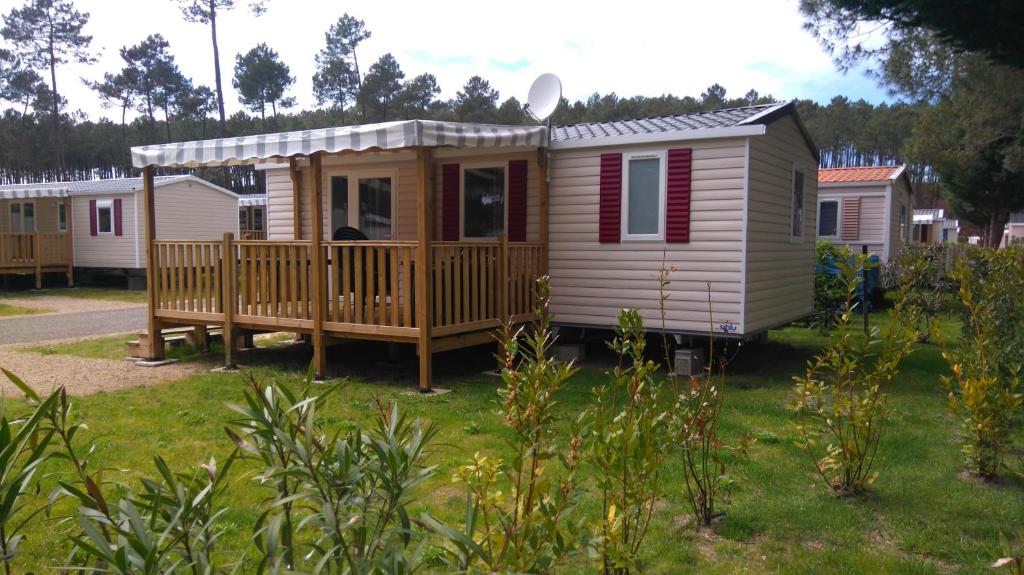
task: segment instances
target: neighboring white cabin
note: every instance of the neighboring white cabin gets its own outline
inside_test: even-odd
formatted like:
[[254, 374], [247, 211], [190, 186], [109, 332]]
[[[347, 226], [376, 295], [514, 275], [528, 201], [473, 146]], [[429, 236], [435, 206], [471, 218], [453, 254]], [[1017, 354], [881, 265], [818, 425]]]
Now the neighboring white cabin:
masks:
[[957, 219], [947, 218], [943, 209], [916, 209], [913, 216], [913, 241], [922, 243], [939, 245], [948, 242], [958, 242], [959, 223]]
[[[70, 198], [73, 266], [79, 268], [122, 270], [137, 276], [146, 266], [146, 252], [144, 246], [142, 178], [120, 178], [100, 180], [0, 186], [0, 198], [6, 194], [14, 198], [0, 203], [5, 209], [0, 210], [0, 231], [63, 233], [68, 229], [62, 198]], [[239, 197], [230, 191], [192, 175], [157, 177], [155, 181], [156, 239], [218, 240], [227, 232], [238, 233]], [[34, 220], [30, 223], [23, 217], [15, 223], [11, 212], [26, 213], [26, 204], [30, 205]]]
[[905, 166], [873, 166], [849, 168], [819, 169], [819, 193], [817, 203], [818, 220], [816, 236], [839, 246], [848, 246], [856, 252], [866, 245], [871, 253], [886, 261], [898, 254], [903, 245], [912, 241], [913, 192]]
[[1024, 212], [1018, 212], [1010, 215], [1010, 219], [1005, 229], [1003, 238], [1001, 243], [1001, 247], [1005, 247], [1019, 245], [1024, 245]]
[[[712, 330], [735, 336], [752, 336], [810, 314], [812, 305], [817, 193], [817, 151], [801, 124], [792, 104], [774, 104], [664, 118], [556, 127], [551, 130], [548, 238], [552, 307], [557, 325], [611, 328], [621, 308], [638, 307], [652, 332], [661, 329], [658, 275], [663, 266], [674, 266], [666, 304], [666, 330], [680, 334], [705, 334]], [[414, 240], [416, 236], [416, 174], [414, 152], [393, 151], [324, 158], [324, 240], [342, 226], [373, 227], [371, 238], [381, 240]], [[452, 236], [446, 226], [459, 226], [453, 237], [466, 240], [475, 222], [467, 220], [466, 174], [470, 169], [504, 176], [505, 212], [484, 228], [495, 231], [506, 228], [511, 163], [526, 161], [524, 240], [541, 241], [537, 151], [438, 148], [434, 154], [433, 200], [434, 241]], [[308, 239], [312, 225], [309, 216], [310, 181], [307, 163], [299, 159], [294, 183], [287, 164], [266, 164], [267, 198], [268, 240]], [[387, 190], [368, 214], [347, 209], [360, 202], [364, 187], [373, 198]], [[458, 182], [452, 189], [444, 185], [451, 165]], [[618, 166], [616, 174], [601, 170], [610, 163]]]

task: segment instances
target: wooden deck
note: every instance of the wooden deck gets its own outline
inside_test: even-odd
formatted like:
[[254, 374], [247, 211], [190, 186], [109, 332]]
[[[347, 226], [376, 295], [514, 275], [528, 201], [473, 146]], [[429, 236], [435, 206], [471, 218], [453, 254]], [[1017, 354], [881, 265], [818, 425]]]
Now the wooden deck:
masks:
[[69, 285], [73, 285], [72, 263], [70, 255], [71, 249], [70, 233], [6, 233], [0, 233], [0, 274], [35, 275], [37, 289], [42, 286], [42, 273], [55, 272], [67, 274]]
[[[421, 302], [417, 296], [415, 267], [419, 264], [417, 242], [321, 242], [320, 247], [326, 282], [319, 290], [314, 279], [314, 249], [312, 241], [236, 241], [229, 235], [222, 241], [153, 241], [154, 314], [162, 324], [193, 325], [223, 325], [230, 321], [232, 329], [255, 331], [286, 331], [313, 335], [319, 331], [327, 337], [341, 339], [366, 339], [418, 344], [421, 330], [418, 307], [428, 305], [433, 352], [490, 341], [494, 330], [507, 321], [528, 321], [535, 306], [534, 283], [541, 274], [542, 243], [494, 242], [433, 242], [427, 250], [431, 272], [431, 301]], [[320, 305], [315, 305], [318, 292], [324, 295]]]

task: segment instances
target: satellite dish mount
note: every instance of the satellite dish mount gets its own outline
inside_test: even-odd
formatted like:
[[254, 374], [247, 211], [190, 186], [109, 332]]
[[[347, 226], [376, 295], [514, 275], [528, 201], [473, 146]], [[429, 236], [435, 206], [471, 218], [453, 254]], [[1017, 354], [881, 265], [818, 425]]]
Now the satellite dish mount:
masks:
[[533, 83], [529, 91], [526, 107], [526, 111], [539, 123], [545, 123], [555, 111], [561, 99], [561, 81], [556, 75], [549, 73], [543, 73]]

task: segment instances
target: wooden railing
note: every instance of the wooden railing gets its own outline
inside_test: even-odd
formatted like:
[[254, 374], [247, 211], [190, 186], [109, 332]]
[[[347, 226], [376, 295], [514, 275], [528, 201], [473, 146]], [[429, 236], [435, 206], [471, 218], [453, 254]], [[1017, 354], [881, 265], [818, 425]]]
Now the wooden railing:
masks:
[[238, 300], [237, 315], [239, 323], [268, 323], [281, 327], [304, 327], [312, 324], [311, 298], [317, 293], [312, 283], [312, 250], [310, 241], [250, 241], [236, 241], [238, 262]]
[[66, 233], [0, 233], [0, 268], [31, 268], [38, 265], [43, 267], [62, 266], [68, 264], [68, 239]]
[[239, 237], [240, 235], [240, 240], [246, 241], [251, 240], [267, 240], [267, 234], [266, 230], [240, 230]]
[[157, 310], [173, 313], [167, 315], [184, 319], [201, 319], [198, 314], [213, 315], [223, 314], [223, 296], [222, 287], [224, 263], [222, 242], [206, 241], [155, 241], [153, 247], [153, 263], [155, 267], [155, 299]]
[[[418, 334], [416, 286], [417, 242], [326, 242], [322, 243], [325, 285], [313, 284], [313, 253], [311, 241], [225, 240], [221, 242], [199, 241], [154, 241], [155, 315], [170, 321], [226, 321], [224, 306], [231, 305], [231, 321], [247, 329], [311, 330], [317, 318], [326, 334], [343, 338], [347, 335], [413, 341]], [[477, 242], [436, 242], [430, 247], [431, 287], [432, 334], [437, 337], [495, 328], [509, 319], [522, 322], [530, 318], [536, 302], [535, 281], [541, 272], [541, 244], [537, 243]], [[313, 317], [313, 300], [319, 295], [325, 299], [320, 318]]]

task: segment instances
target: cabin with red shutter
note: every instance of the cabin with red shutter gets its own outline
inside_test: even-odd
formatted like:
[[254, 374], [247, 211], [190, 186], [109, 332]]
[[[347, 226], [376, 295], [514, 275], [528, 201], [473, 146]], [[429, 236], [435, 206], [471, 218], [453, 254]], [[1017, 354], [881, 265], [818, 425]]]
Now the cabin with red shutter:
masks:
[[[34, 275], [37, 287], [41, 286], [44, 273], [64, 274], [70, 286], [76, 278], [125, 278], [130, 286], [144, 287], [146, 267], [141, 194], [142, 178], [109, 179], [0, 186], [0, 273]], [[238, 232], [238, 196], [230, 191], [194, 176], [161, 176], [154, 181], [163, 233], [171, 237], [196, 240], [219, 238], [226, 232]]]
[[[227, 234], [220, 241], [192, 242], [156, 239], [165, 233], [157, 222], [147, 225], [150, 301], [148, 357], [163, 357], [162, 328], [174, 326], [223, 327], [226, 365], [232, 366], [238, 335], [285, 330], [309, 336], [315, 374], [327, 375], [329, 345], [342, 339], [367, 339], [414, 345], [419, 357], [419, 387], [429, 391], [434, 353], [492, 342], [500, 325], [530, 322], [536, 305], [535, 280], [550, 275], [551, 305], [559, 325], [609, 329], [623, 306], [639, 308], [653, 331], [660, 328], [658, 270], [672, 265], [664, 328], [678, 336], [716, 334], [745, 339], [811, 313], [814, 215], [816, 188], [816, 151], [791, 104], [776, 104], [666, 118], [555, 127], [490, 125], [414, 120], [132, 148], [134, 166], [142, 168], [145, 189], [155, 188], [155, 169], [253, 165], [265, 174], [267, 193], [267, 240], [240, 240]], [[144, 219], [151, 223], [161, 211], [147, 201]]]

